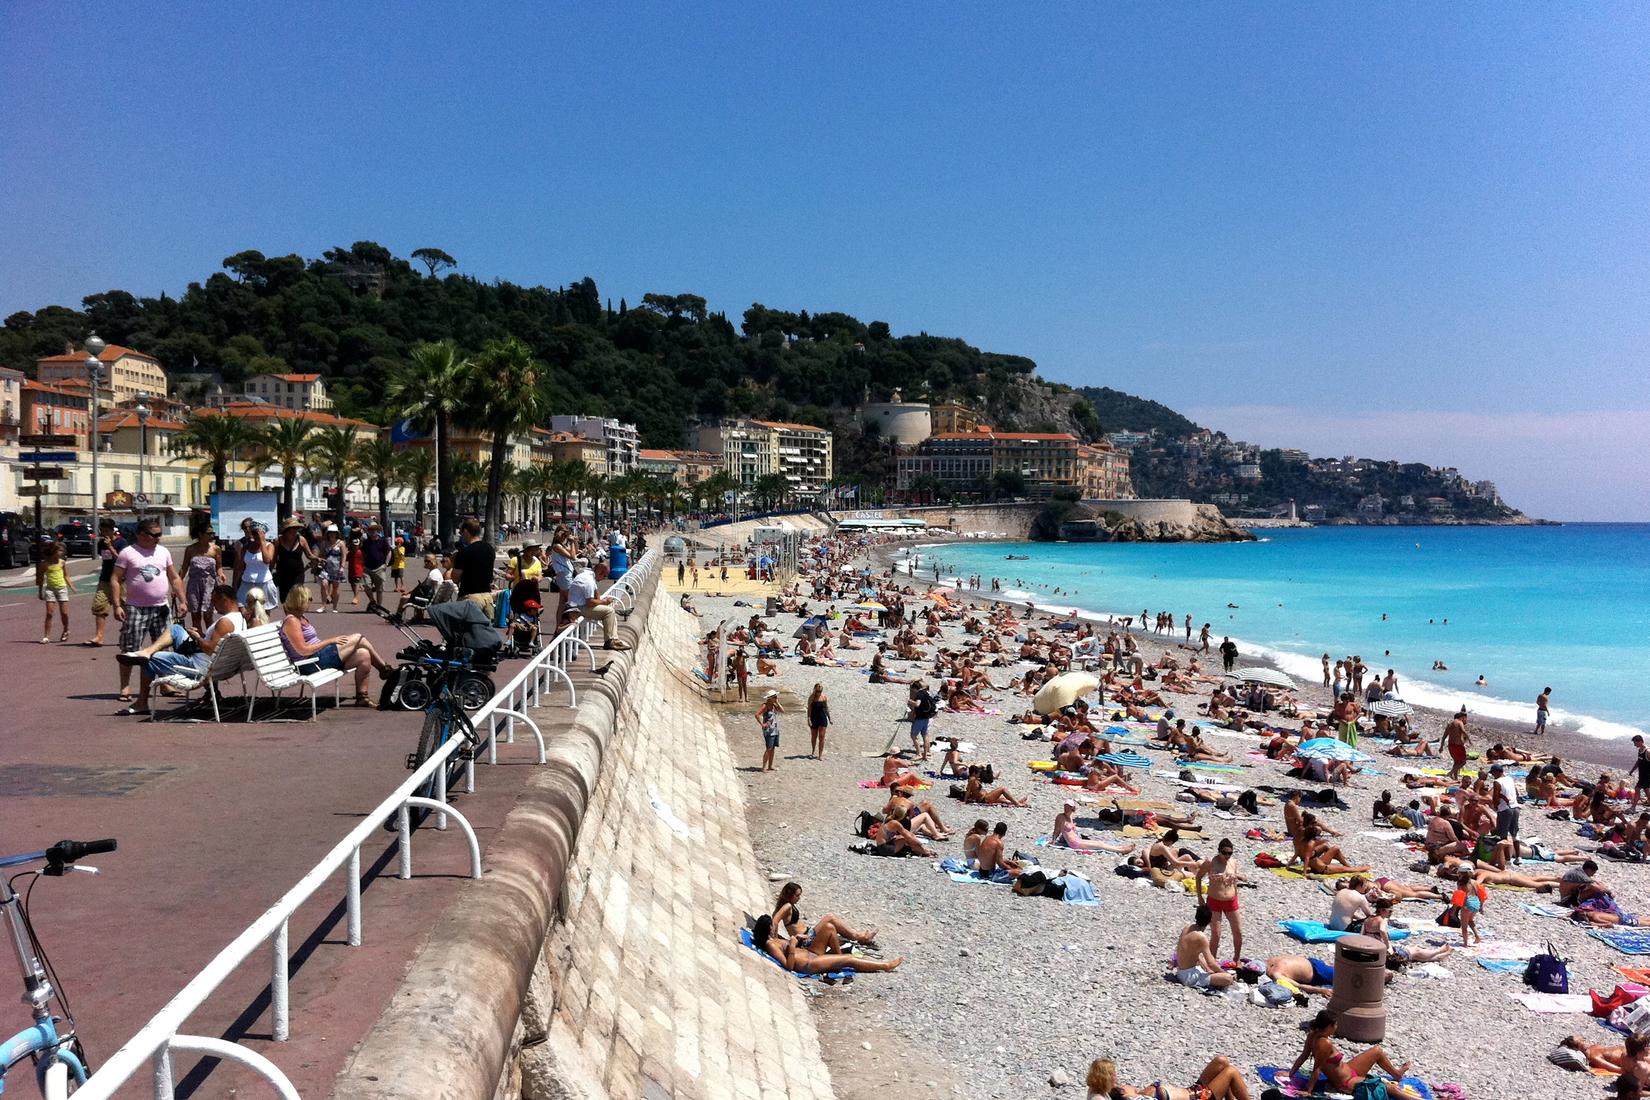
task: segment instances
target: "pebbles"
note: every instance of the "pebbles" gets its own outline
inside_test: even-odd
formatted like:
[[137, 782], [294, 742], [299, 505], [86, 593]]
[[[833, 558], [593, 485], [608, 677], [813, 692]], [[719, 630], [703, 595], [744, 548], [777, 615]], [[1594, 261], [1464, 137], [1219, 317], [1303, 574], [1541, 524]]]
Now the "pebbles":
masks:
[[[1113, 1057], [1125, 1082], [1191, 1084], [1210, 1056], [1224, 1054], [1251, 1071], [1258, 1064], [1291, 1064], [1301, 1048], [1300, 1024], [1323, 1004], [1273, 1009], [1202, 995], [1162, 981], [1168, 955], [1194, 907], [1191, 896], [1141, 887], [1112, 873], [1121, 857], [1033, 847], [1049, 829], [1066, 789], [1033, 782], [1024, 761], [1047, 756], [1050, 745], [1024, 741], [1005, 718], [1026, 708], [1024, 697], [994, 692], [1004, 716], [939, 715], [932, 731], [977, 743], [976, 760], [995, 762], [1000, 782], [1033, 804], [1029, 809], [970, 807], [945, 797], [945, 781], [926, 792], [957, 839], [932, 845], [940, 855], [960, 855], [960, 836], [976, 818], [1009, 823], [1007, 846], [1036, 852], [1049, 869], [1069, 868], [1090, 877], [1102, 904], [1094, 910], [1017, 897], [1003, 887], [954, 884], [927, 860], [850, 854], [855, 814], [880, 810], [887, 794], [857, 785], [880, 774], [879, 763], [862, 755], [880, 749], [893, 732], [904, 746], [904, 686], [870, 684], [859, 668], [807, 667], [787, 658], [777, 680], [805, 700], [815, 682], [825, 684], [833, 718], [824, 761], [808, 760], [805, 715], [787, 707], [775, 772], [739, 772], [758, 859], [804, 885], [802, 909], [811, 919], [835, 913], [857, 928], [875, 927], [884, 955], [908, 960], [896, 975], [865, 975], [824, 995], [853, 1009], [819, 1014], [821, 1028], [847, 1032], [826, 1046], [839, 1082], [854, 1077], [851, 1042], [936, 1063], [906, 1068], [912, 1078], [935, 1076], [949, 1092], [976, 1098], [1021, 1098], [1081, 1084], [1094, 1057]], [[1402, 976], [1385, 992], [1390, 1020], [1384, 1045], [1395, 1061], [1411, 1060], [1428, 1080], [1460, 1082], [1474, 1100], [1598, 1098], [1598, 1079], [1557, 1070], [1542, 1057], [1567, 1033], [1597, 1031], [1585, 1017], [1536, 1016], [1507, 997], [1521, 988], [1516, 977], [1493, 975], [1458, 955], [1445, 960], [1453, 981]], [[1329, 899], [1310, 882], [1285, 880], [1252, 867], [1254, 853], [1283, 847], [1244, 839], [1252, 820], [1198, 814], [1208, 837], [1189, 846], [1209, 855], [1220, 837], [1231, 837], [1254, 888], [1241, 891], [1245, 955], [1306, 954], [1332, 960], [1330, 947], [1303, 947], [1275, 930], [1276, 919], [1327, 917]], [[1613, 989], [1612, 964], [1632, 965], [1566, 921], [1536, 918], [1517, 906], [1536, 895], [1495, 889], [1482, 919], [1486, 937], [1555, 942], [1571, 963], [1571, 989]], [[1349, 858], [1405, 882], [1421, 881], [1404, 867], [1414, 856], [1388, 841], [1360, 836], [1380, 788], [1401, 789], [1384, 757], [1379, 778], [1365, 778], [1345, 796], [1353, 809], [1323, 814]], [[724, 725], [741, 768], [759, 762], [762, 738], [749, 714], [725, 714]], [[1639, 869], [1607, 865], [1604, 874], [1630, 911], [1650, 911]], [[1287, 783], [1278, 764], [1244, 760], [1242, 741], [1220, 742], [1245, 764], [1242, 783]], [[1420, 939], [1451, 934], [1431, 923], [1441, 904], [1404, 903], [1396, 914], [1415, 922]], [[1568, 845], [1574, 830], [1525, 809], [1525, 832]], [[749, 618], [728, 599], [698, 598], [706, 620]], [[1137, 771], [1145, 796], [1169, 800], [1178, 788]], [[754, 913], [772, 905], [772, 896], [741, 900]], [[780, 614], [774, 625], [787, 638], [797, 618]], [[1026, 666], [988, 670], [997, 684]], [[961, 631], [948, 623], [944, 644], [956, 648]], [[1175, 709], [1190, 717], [1195, 700], [1181, 696]], [[1281, 811], [1274, 806], [1265, 823], [1282, 830]], [[1094, 818], [1084, 815], [1079, 826], [1099, 834]], [[871, 650], [838, 652], [868, 662]], [[752, 695], [775, 684], [756, 677]], [[1308, 686], [1302, 694], [1317, 702], [1322, 690]], [[1147, 637], [1147, 661], [1161, 648]], [[1162, 753], [1144, 750], [1161, 767]]]

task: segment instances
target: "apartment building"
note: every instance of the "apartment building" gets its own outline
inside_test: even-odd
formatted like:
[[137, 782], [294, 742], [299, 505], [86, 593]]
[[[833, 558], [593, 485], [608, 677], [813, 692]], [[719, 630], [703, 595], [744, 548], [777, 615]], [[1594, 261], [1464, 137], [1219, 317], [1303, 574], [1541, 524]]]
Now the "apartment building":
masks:
[[637, 469], [639, 461], [639, 432], [635, 424], [624, 423], [612, 418], [574, 415], [556, 415], [551, 417], [549, 427], [554, 432], [565, 432], [603, 443], [606, 451], [605, 462], [607, 472], [613, 476], [621, 476]]
[[758, 478], [775, 473], [784, 474], [797, 495], [815, 495], [828, 487], [833, 470], [832, 436], [828, 430], [805, 424], [742, 419], [726, 419], [713, 426], [701, 427], [696, 440], [699, 450], [721, 455], [721, 465], [742, 485], [752, 485]]
[[280, 374], [261, 374], [247, 379], [243, 384], [243, 396], [288, 410], [330, 412], [334, 406], [319, 373], [284, 373]]
[[[130, 348], [109, 343], [98, 357], [103, 369], [103, 377], [100, 383], [99, 407], [105, 410], [122, 401], [148, 395], [166, 395], [170, 392], [167, 374], [156, 358]], [[85, 351], [67, 347], [63, 354], [37, 359], [37, 380], [47, 383], [88, 382]]]

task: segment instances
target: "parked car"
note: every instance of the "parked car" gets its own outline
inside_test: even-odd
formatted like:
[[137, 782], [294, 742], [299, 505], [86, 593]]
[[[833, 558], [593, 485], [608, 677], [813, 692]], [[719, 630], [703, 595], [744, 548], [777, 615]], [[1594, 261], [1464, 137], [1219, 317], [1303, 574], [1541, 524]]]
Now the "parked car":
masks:
[[[23, 567], [39, 561], [41, 544], [34, 526], [23, 518], [23, 514], [14, 512], [0, 512], [0, 568]], [[48, 531], [46, 538], [52, 537]]]
[[56, 538], [63, 546], [65, 555], [72, 558], [77, 555], [92, 556], [96, 549], [95, 531], [86, 520], [71, 520], [57, 525], [54, 533]]

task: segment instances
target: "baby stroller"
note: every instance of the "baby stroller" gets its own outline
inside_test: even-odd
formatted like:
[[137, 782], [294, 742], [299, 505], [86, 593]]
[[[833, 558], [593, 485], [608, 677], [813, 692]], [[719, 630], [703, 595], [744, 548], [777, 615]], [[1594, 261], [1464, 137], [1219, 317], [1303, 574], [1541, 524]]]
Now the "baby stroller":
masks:
[[501, 647], [500, 638], [481, 609], [466, 600], [428, 606], [425, 613], [443, 637], [441, 644], [422, 637], [403, 622], [381, 608], [378, 613], [395, 625], [411, 643], [395, 655], [401, 663], [385, 681], [379, 703], [380, 709], [422, 710], [434, 700], [436, 681], [447, 671], [460, 668], [454, 688], [455, 696], [466, 711], [476, 711], [495, 695], [495, 686], [488, 674], [497, 670]]

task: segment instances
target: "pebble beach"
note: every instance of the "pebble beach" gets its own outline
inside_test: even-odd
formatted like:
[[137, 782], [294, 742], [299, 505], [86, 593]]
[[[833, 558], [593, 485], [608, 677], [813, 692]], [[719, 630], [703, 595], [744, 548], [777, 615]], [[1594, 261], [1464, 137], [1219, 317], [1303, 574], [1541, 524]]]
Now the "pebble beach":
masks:
[[[862, 975], [843, 985], [809, 984], [839, 1094], [951, 1095], [998, 1098], [1083, 1094], [1082, 1081], [1092, 1058], [1113, 1058], [1123, 1082], [1189, 1085], [1212, 1055], [1223, 1054], [1244, 1071], [1254, 1097], [1264, 1089], [1258, 1066], [1290, 1066], [1301, 1051], [1302, 1023], [1326, 1002], [1271, 1008], [1250, 1003], [1247, 984], [1213, 996], [1165, 981], [1169, 957], [1195, 906], [1192, 894], [1114, 873], [1123, 856], [1036, 846], [1073, 788], [1046, 783], [1026, 763], [1049, 758], [1052, 745], [1022, 737], [1027, 728], [1007, 721], [1030, 705], [1028, 698], [1003, 688], [1028, 662], [989, 669], [995, 714], [939, 713], [930, 733], [974, 744], [968, 761], [994, 763], [998, 780], [1030, 807], [969, 806], [945, 796], [950, 781], [937, 779], [920, 797], [933, 800], [953, 838], [931, 844], [937, 857], [884, 858], [850, 852], [856, 815], [881, 810], [888, 792], [861, 786], [879, 777], [885, 745], [908, 749], [904, 684], [870, 684], [864, 667], [804, 666], [793, 656], [779, 660], [776, 676], [751, 674], [749, 704], [726, 707], [723, 726], [740, 769], [758, 863], [776, 893], [785, 880], [799, 882], [809, 915], [839, 914], [857, 927], [874, 926], [883, 955], [906, 959], [895, 973]], [[1622, 1039], [1583, 1013], [1536, 1013], [1514, 997], [1526, 990], [1518, 974], [1486, 970], [1474, 953], [1458, 950], [1435, 965], [1408, 968], [1387, 987], [1385, 1050], [1426, 1082], [1476, 1098], [1606, 1096], [1607, 1078], [1555, 1068], [1544, 1057], [1569, 1033], [1612, 1044]], [[1303, 946], [1276, 928], [1281, 919], [1327, 920], [1330, 898], [1319, 881], [1270, 873], [1252, 862], [1259, 851], [1287, 854], [1288, 845], [1245, 838], [1257, 826], [1283, 831], [1282, 806], [1262, 807], [1261, 818], [1225, 816], [1175, 799], [1181, 786], [1154, 773], [1172, 768], [1171, 753], [1145, 746], [1152, 768], [1130, 770], [1142, 796], [1196, 812], [1202, 835], [1185, 843], [1203, 857], [1229, 837], [1251, 888], [1241, 890], [1245, 958], [1294, 953], [1333, 962], [1333, 944]], [[1553, 895], [1492, 888], [1479, 928], [1486, 944], [1553, 946], [1569, 963], [1571, 993], [1610, 992], [1624, 977], [1611, 968], [1644, 962], [1588, 937], [1585, 926], [1525, 910]], [[936, 868], [939, 856], [961, 856], [961, 835], [976, 818], [1008, 823], [1007, 850], [1033, 854], [1048, 871], [1074, 870], [1092, 882], [1098, 907], [1016, 896], [1007, 886], [956, 882]], [[1372, 864], [1374, 874], [1417, 885], [1438, 882], [1409, 867], [1422, 856], [1372, 824], [1370, 808], [1383, 788], [1407, 803], [1397, 765], [1448, 763], [1379, 757], [1340, 794], [1350, 808], [1319, 812], [1351, 862]], [[1285, 763], [1249, 757], [1260, 737], [1204, 726], [1207, 740], [1241, 766], [1212, 778], [1237, 786], [1318, 786], [1286, 778]], [[788, 706], [774, 772], [756, 770], [763, 744], [751, 711], [767, 690], [781, 690]], [[1394, 913], [1418, 945], [1460, 943], [1458, 932], [1434, 923], [1443, 903], [1402, 902]], [[1601, 874], [1625, 911], [1645, 912], [1650, 898], [1643, 867], [1604, 862]], [[833, 719], [824, 760], [809, 759], [803, 701], [816, 682], [825, 685]], [[702, 589], [692, 597], [705, 629], [762, 611], [757, 595], [712, 597]], [[1591, 849], [1572, 823], [1547, 819], [1544, 808], [1524, 807], [1523, 839]], [[1093, 815], [1101, 796], [1083, 795], [1077, 823], [1087, 836], [1121, 840]], [[765, 619], [789, 646], [800, 616], [781, 613]], [[1328, 709], [1327, 688], [1300, 685], [1301, 704]], [[1147, 663], [1174, 642], [1136, 632]], [[1204, 696], [1167, 696], [1179, 715], [1196, 720], [1196, 702]], [[927, 664], [890, 663], [894, 675], [934, 678]], [[962, 646], [961, 623], [947, 621], [938, 645]], [[744, 901], [752, 915], [772, 910], [772, 896]], [[928, 585], [902, 576], [892, 582], [922, 596]], [[870, 663], [869, 648], [838, 655]], [[1432, 716], [1422, 716], [1420, 729], [1436, 737]], [[1518, 744], [1512, 729], [1495, 736]]]

